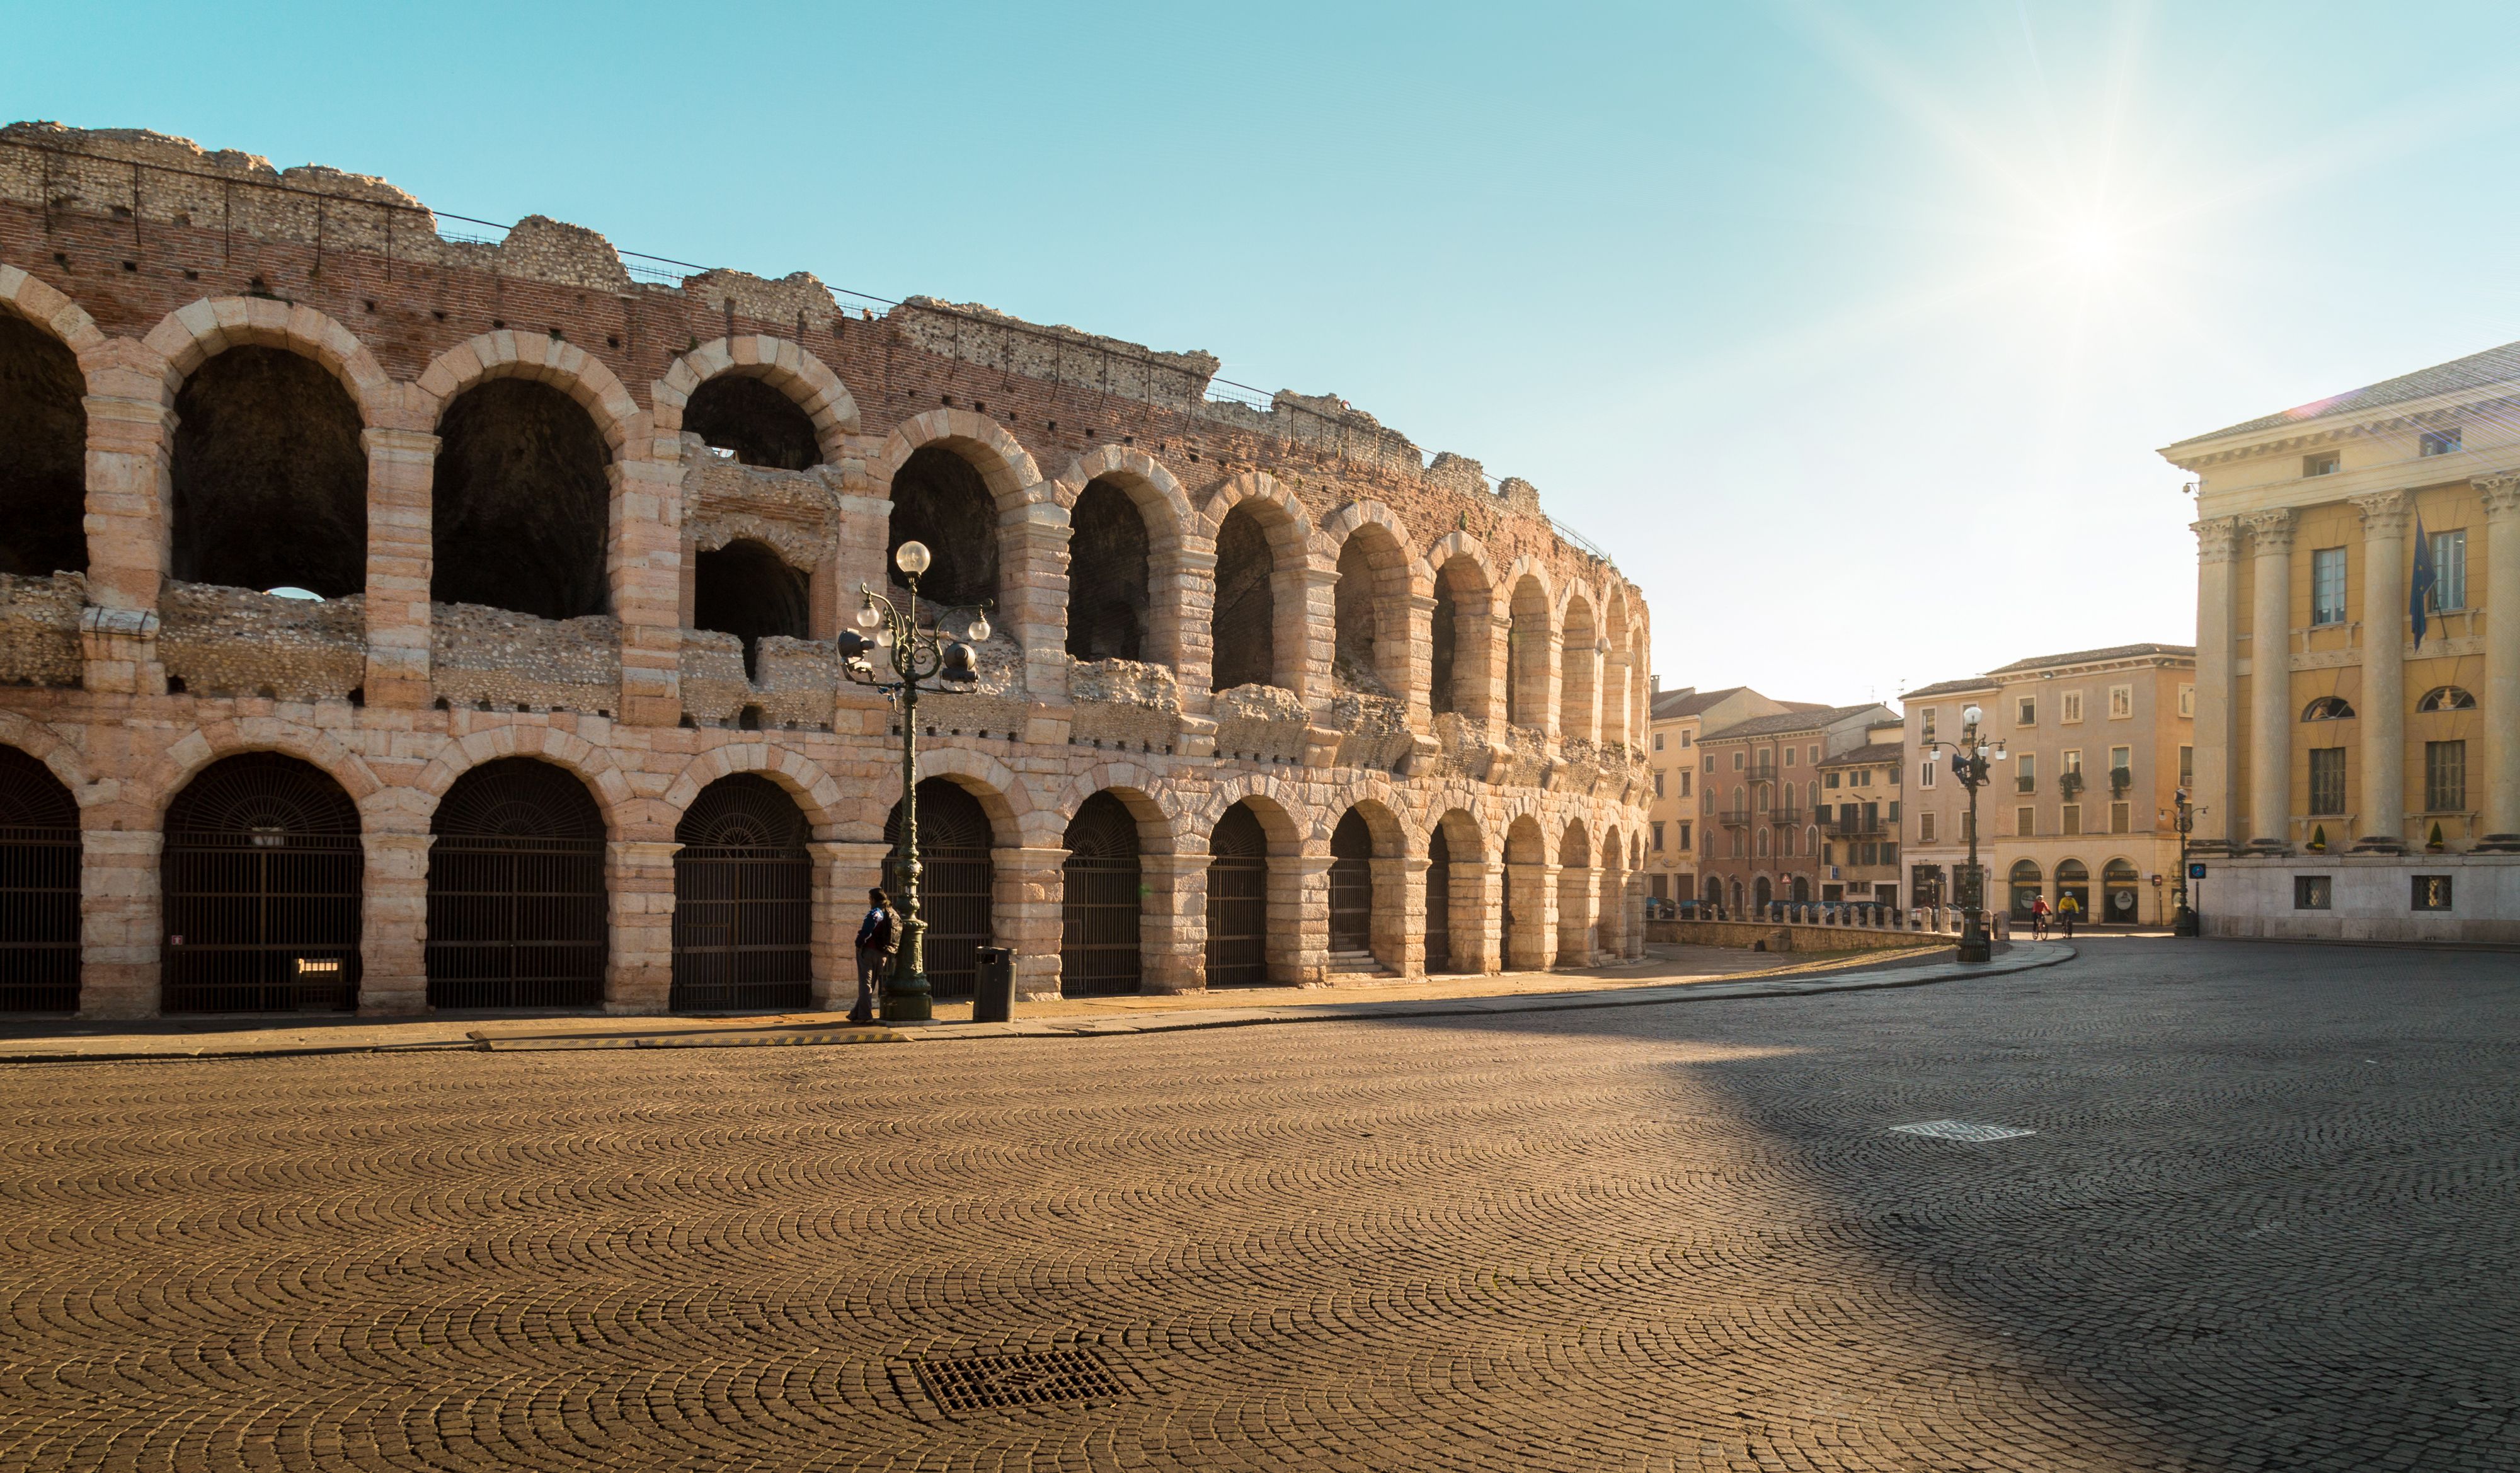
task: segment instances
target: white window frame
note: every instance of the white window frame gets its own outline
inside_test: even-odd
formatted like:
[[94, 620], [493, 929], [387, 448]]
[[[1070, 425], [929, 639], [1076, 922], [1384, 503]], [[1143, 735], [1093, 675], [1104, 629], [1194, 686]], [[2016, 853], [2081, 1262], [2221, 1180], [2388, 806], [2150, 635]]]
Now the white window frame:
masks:
[[2020, 727], [2034, 727], [2038, 725], [2038, 699], [2035, 695], [2015, 697], [2015, 726]]
[[2108, 720], [2124, 720], [2133, 718], [2134, 687], [2130, 684], [2112, 685], [2108, 691]]
[[1918, 785], [1923, 788], [1936, 786], [1938, 763], [1929, 758], [1920, 761]]
[[2079, 690], [2070, 690], [2060, 692], [2060, 705], [2059, 718], [2060, 724], [2079, 724], [2084, 720], [2085, 692]]
[[2194, 695], [2195, 688], [2192, 683], [2183, 683], [2178, 686], [2177, 704], [2178, 715], [2183, 719], [2192, 719], [2194, 715]]

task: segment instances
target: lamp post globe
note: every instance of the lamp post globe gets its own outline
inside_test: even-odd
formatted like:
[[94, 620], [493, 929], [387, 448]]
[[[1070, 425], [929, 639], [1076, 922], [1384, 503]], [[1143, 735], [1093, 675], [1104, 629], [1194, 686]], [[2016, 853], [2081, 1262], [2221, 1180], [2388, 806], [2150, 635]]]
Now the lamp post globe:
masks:
[[904, 574], [913, 577], [923, 574], [929, 567], [931, 559], [929, 550], [920, 541], [912, 540], [903, 542], [896, 550], [894, 556], [895, 566]]

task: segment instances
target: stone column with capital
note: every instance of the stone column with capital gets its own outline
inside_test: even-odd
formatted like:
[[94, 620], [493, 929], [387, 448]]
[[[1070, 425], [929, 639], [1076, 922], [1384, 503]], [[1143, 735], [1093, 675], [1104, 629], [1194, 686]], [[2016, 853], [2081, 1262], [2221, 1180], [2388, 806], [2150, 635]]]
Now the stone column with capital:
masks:
[[2237, 742], [2235, 581], [2231, 572], [2241, 539], [2237, 517], [2201, 519], [2190, 526], [2198, 538], [2198, 595], [2192, 800], [2198, 815], [2192, 836], [2194, 849], [2206, 853], [2226, 852], [2244, 840], [2236, 825], [2236, 795], [2231, 784]]
[[2251, 850], [2279, 853], [2290, 850], [2290, 760], [2292, 743], [2290, 603], [2289, 580], [2295, 524], [2290, 508], [2252, 513], [2243, 518], [2251, 540], [2253, 579], [2251, 660], [2252, 668], [2248, 836]]
[[2485, 665], [2482, 721], [2485, 786], [2484, 833], [2476, 848], [2480, 852], [2520, 853], [2520, 472], [2476, 478], [2474, 482], [2485, 511], [2487, 588]]
[[2362, 558], [2362, 687], [2356, 710], [2361, 734], [2362, 793], [2357, 807], [2362, 816], [2355, 851], [2368, 853], [2403, 853], [2406, 817], [2404, 723], [2404, 640], [2401, 626], [2407, 604], [2407, 534], [2412, 499], [2402, 489], [2352, 498], [2362, 515], [2363, 534]]

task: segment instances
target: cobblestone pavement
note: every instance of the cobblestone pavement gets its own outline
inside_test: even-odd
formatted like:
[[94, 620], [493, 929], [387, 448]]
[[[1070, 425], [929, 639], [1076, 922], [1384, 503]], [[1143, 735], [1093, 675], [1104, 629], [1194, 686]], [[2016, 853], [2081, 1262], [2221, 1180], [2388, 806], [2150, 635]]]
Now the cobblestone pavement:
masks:
[[[0, 1468], [2511, 1468], [2519, 1465], [2520, 958], [2105, 938], [2066, 965], [1983, 982], [1695, 1005], [929, 1048], [487, 1053], [11, 1066], [0, 1083]], [[966, 1412], [940, 1409], [946, 1360], [1082, 1350], [1084, 1381], [979, 1375], [1000, 1391], [1099, 1385], [1099, 1400]], [[1947, 1119], [2037, 1133], [1973, 1142], [1893, 1130]]]

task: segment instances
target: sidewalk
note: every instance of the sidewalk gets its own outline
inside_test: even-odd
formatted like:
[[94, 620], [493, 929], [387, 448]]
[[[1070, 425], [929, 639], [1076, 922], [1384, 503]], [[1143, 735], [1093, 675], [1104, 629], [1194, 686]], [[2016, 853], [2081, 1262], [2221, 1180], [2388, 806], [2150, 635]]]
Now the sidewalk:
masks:
[[969, 1024], [968, 1003], [941, 1004], [934, 1023], [851, 1027], [838, 1012], [801, 1012], [737, 1017], [472, 1014], [398, 1020], [339, 1019], [273, 1020], [268, 1015], [129, 1022], [32, 1021], [0, 1027], [0, 1063], [53, 1063], [379, 1053], [962, 1042], [1015, 1037], [1096, 1037], [1259, 1024], [1483, 1015], [1912, 986], [1968, 976], [1999, 975], [2066, 960], [2074, 951], [2057, 943], [2015, 942], [1987, 964], [1965, 968], [1948, 960], [1949, 947], [1817, 956], [1776, 966], [1770, 955], [1716, 948], [1657, 945], [1644, 962], [1571, 972], [1527, 972], [1307, 989], [1260, 986], [1182, 995], [1058, 1000], [1017, 1005], [1015, 1022]]

